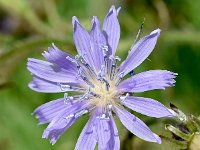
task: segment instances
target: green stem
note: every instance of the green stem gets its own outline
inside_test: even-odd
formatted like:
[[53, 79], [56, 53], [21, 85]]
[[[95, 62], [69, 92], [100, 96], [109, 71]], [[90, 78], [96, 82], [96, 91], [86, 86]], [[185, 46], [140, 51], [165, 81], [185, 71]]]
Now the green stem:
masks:
[[22, 53], [24, 51], [30, 51], [35, 48], [37, 47], [41, 47], [50, 45], [53, 41], [54, 42], [61, 45], [72, 45], [73, 43], [73, 41], [68, 39], [64, 40], [51, 39], [47, 38], [40, 37], [36, 38], [31, 38], [25, 41], [21, 41], [16, 43], [15, 46], [14, 46], [8, 50], [8, 52], [0, 56], [0, 63], [6, 60], [6, 59], [10, 59], [10, 57], [12, 57], [14, 55]]
[[162, 35], [164, 36], [161, 36], [164, 41], [166, 42], [173, 43], [178, 44], [176, 43], [183, 44], [191, 44], [200, 45], [200, 32], [196, 31], [168, 31], [170, 32], [166, 32]]
[[33, 29], [34, 29], [39, 33], [44, 35], [48, 35], [51, 30], [50, 30], [51, 28], [39, 19], [39, 18], [36, 14], [32, 9], [29, 4], [27, 0], [14, 0], [16, 1], [10, 0], [0, 0], [0, 5], [6, 10], [10, 13], [14, 15], [18, 15], [25, 19], [30, 25]]
[[185, 141], [178, 141], [174, 139], [172, 139], [168, 137], [160, 136], [161, 137], [163, 141], [165, 141], [169, 143], [176, 149], [187, 149], [188, 145], [187, 147], [187, 142]]
[[187, 141], [190, 141], [192, 136], [193, 135], [183, 133], [183, 132], [171, 125], [167, 125], [164, 127], [176, 135], [183, 139]]
[[43, 3], [46, 14], [48, 18], [49, 23], [53, 26], [58, 27], [60, 23], [61, 25], [62, 23], [62, 21], [58, 13], [55, 2], [54, 0], [43, 0]]

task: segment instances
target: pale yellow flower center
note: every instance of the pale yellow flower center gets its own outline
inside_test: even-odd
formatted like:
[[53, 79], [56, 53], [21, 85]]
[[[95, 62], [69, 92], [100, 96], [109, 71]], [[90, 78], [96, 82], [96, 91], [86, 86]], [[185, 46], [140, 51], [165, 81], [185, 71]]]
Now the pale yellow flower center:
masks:
[[114, 105], [115, 103], [116, 97], [119, 95], [117, 89], [115, 85], [115, 81], [113, 80], [108, 79], [110, 78], [106, 78], [107, 82], [108, 80], [109, 86], [108, 88], [105, 83], [101, 81], [95, 80], [97, 81], [93, 81], [94, 87], [95, 88], [91, 88], [91, 92], [92, 92], [98, 95], [97, 97], [92, 98], [92, 103], [97, 106], [105, 106], [109, 104], [110, 104]]

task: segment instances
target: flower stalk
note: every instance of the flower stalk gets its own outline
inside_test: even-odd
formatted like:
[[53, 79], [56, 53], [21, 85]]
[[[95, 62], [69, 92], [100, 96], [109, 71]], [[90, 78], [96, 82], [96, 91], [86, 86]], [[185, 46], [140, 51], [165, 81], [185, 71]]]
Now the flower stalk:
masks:
[[179, 109], [174, 105], [172, 104], [170, 104], [171, 109], [175, 112], [176, 112], [178, 121], [177, 120], [175, 125], [173, 125], [169, 124], [165, 125], [165, 129], [170, 132], [172, 136], [171, 137], [161, 136], [160, 137], [164, 140], [174, 145], [174, 147], [178, 149], [191, 150], [199, 150], [200, 148], [200, 142], [199, 144], [200, 136], [200, 118], [193, 115], [189, 115], [189, 116], [186, 115]]

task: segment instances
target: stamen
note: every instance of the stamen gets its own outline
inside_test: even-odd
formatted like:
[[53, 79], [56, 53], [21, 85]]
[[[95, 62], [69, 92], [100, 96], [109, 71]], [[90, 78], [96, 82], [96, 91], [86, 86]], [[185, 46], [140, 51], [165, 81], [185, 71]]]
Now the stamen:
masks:
[[68, 56], [65, 58], [73, 63], [77, 64], [76, 56], [75, 55], [75, 59], [72, 58]]
[[109, 91], [109, 87], [110, 87], [109, 83], [105, 78], [105, 66], [102, 66], [102, 67], [98, 74], [97, 79], [105, 83], [106, 84], [106, 88], [108, 92]]
[[72, 96], [68, 96], [68, 93], [64, 93], [64, 100], [65, 98], [64, 103], [67, 104], [68, 104], [69, 101], [72, 105], [74, 103], [72, 102], [74, 98]]
[[98, 73], [97, 78], [98, 80], [102, 80], [103, 77], [104, 79], [105, 75], [105, 67], [106, 66], [102, 65], [101, 69]]
[[[92, 85], [93, 85], [89, 80], [87, 77], [90, 77], [94, 80], [96, 78], [96, 74], [94, 70], [91, 68], [89, 64], [87, 64], [83, 57], [83, 56], [76, 55], [75, 58], [76, 59], [71, 60], [71, 58], [66, 58], [69, 59], [71, 61], [76, 63], [78, 71], [78, 73], [77, 80], [80, 76], [87, 84]], [[80, 60], [81, 62], [78, 61]], [[86, 70], [87, 68], [87, 72]]]
[[86, 90], [84, 88], [72, 86], [67, 84], [62, 83], [58, 83], [58, 84], [60, 87], [62, 91], [80, 91], [84, 92]]
[[104, 61], [105, 69], [105, 73], [108, 73], [108, 60], [107, 56], [104, 56]]
[[111, 55], [111, 56], [108, 58], [112, 60], [112, 64], [111, 69], [110, 78], [112, 81], [115, 75], [116, 69], [116, 67], [117, 61], [121, 61], [121, 58], [120, 57]]
[[[79, 56], [81, 63], [88, 69], [89, 73], [89, 74], [91, 77], [91, 78], [95, 79], [96, 78], [96, 74], [94, 70], [92, 68], [87, 62], [86, 64], [85, 58], [84, 60], [83, 56]], [[85, 53], [84, 56], [86, 55]]]
[[104, 113], [103, 112], [102, 116], [98, 116], [96, 117], [97, 119], [106, 120], [110, 120], [109, 116]]
[[89, 81], [87, 77], [81, 75], [81, 77], [86, 83], [92, 87], [94, 87], [93, 83]]
[[93, 79], [95, 79], [97, 76], [95, 72], [89, 65], [90, 64], [85, 64], [86, 68], [88, 69], [91, 74], [90, 74]]
[[107, 104], [107, 108], [109, 112], [110, 111], [112, 110], [112, 104]]
[[103, 54], [104, 56], [107, 55], [108, 50], [108, 46], [107, 45], [103, 45], [105, 46], [102, 46]]
[[95, 86], [93, 85], [92, 82], [91, 83], [87, 77], [87, 74], [86, 73], [82, 68], [81, 66], [77, 66], [78, 72], [77, 77], [76, 75], [77, 80], [78, 78], [82, 78], [87, 84], [93, 87]]
[[86, 103], [83, 105], [78, 107], [73, 111], [77, 111], [76, 112], [71, 114], [66, 117], [63, 118], [68, 119], [70, 119], [74, 117], [74, 118], [78, 118], [83, 115], [89, 112], [91, 107], [88, 108], [90, 109], [86, 108], [89, 106], [88, 103]]
[[80, 111], [76, 113], [75, 113], [74, 117], [77, 118], [89, 112], [87, 109], [84, 109]]
[[58, 83], [58, 84], [60, 87], [62, 91], [69, 91], [67, 90], [72, 89], [70, 85], [65, 84], [61, 83]]
[[121, 61], [121, 58], [119, 56], [115, 56], [115, 60], [120, 61]]
[[76, 55], [75, 58], [77, 61], [79, 60], [80, 56], [78, 55]]
[[114, 62], [111, 67], [110, 80], [113, 80], [115, 73], [116, 68], [116, 64]]
[[104, 59], [104, 64], [106, 73], [108, 73], [108, 46], [105, 45], [102, 47]]
[[109, 83], [104, 77], [102, 80], [106, 85], [106, 90], [109, 91], [109, 87], [110, 87]]
[[90, 94], [94, 97], [100, 98], [101, 96], [100, 95], [93, 92], [90, 92]]
[[[72, 62], [76, 64], [77, 65], [78, 73], [77, 80], [78, 78], [79, 77], [83, 77], [81, 74], [85, 73], [84, 69], [82, 68], [78, 61], [79, 58], [83, 58], [81, 56], [77, 55], [76, 54], [75, 59], [72, 58], [68, 56], [65, 58]], [[89, 80], [84, 80], [84, 81], [88, 81]], [[84, 78], [86, 79], [86, 77]]]
[[77, 66], [78, 72], [78, 74], [77, 78], [81, 76], [82, 70], [83, 69], [79, 66]]
[[65, 117], [66, 120], [73, 118], [75, 115], [73, 114], [68, 115], [70, 116]]
[[124, 76], [124, 72], [121, 72], [117, 77], [116, 81], [115, 86], [118, 86], [120, 82], [123, 78]]
[[128, 94], [127, 92], [125, 96], [121, 96], [120, 99], [122, 102], [129, 96], [129, 92]]
[[88, 100], [91, 93], [91, 86], [89, 86], [88, 91], [79, 99], [82, 100]]
[[132, 76], [135, 74], [134, 71], [135, 70], [133, 70], [128, 73]]
[[109, 86], [110, 88], [109, 82], [103, 77], [99, 74], [97, 78], [99, 80], [105, 83], [106, 87], [106, 90], [109, 91]]
[[[87, 81], [89, 80], [86, 80], [86, 78], [83, 79], [83, 76], [81, 75], [86, 72], [83, 69], [79, 63], [78, 60], [82, 56], [77, 55], [75, 56], [75, 59], [73, 59], [72, 58], [68, 56], [65, 58], [74, 63], [77, 65], [77, 69], [78, 69], [78, 76], [76, 77], [78, 79], [80, 76], [83, 80], [86, 81], [86, 83], [88, 83]], [[85, 80], [84, 79], [85, 79]]]

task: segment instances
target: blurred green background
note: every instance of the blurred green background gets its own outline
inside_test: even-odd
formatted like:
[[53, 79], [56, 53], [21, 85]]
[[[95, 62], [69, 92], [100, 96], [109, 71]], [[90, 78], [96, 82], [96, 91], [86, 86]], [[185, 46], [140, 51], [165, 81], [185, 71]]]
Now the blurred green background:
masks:
[[[142, 93], [137, 95], [149, 97], [159, 100], [168, 107], [170, 102], [175, 104], [182, 110], [187, 113], [196, 115], [200, 115], [200, 78], [200, 17], [199, 12], [200, 4], [200, 0], [115, 0], [37, 0], [0, 0], [0, 112], [0, 150], [64, 150], [70, 150], [74, 149], [76, 141], [88, 117], [84, 117], [74, 124], [60, 139], [53, 147], [49, 141], [41, 138], [42, 133], [47, 125], [37, 126], [37, 120], [30, 114], [36, 107], [48, 101], [56, 99], [63, 96], [63, 94], [50, 94], [38, 93], [30, 90], [27, 85], [31, 80], [30, 74], [26, 68], [27, 57], [34, 57], [42, 60], [41, 54], [53, 42], [60, 48], [65, 51], [72, 54], [77, 54], [73, 42], [71, 20], [72, 16], [77, 16], [85, 27], [89, 30], [91, 26], [91, 19], [95, 14], [102, 21], [110, 6], [114, 4], [122, 7], [119, 17], [121, 28], [121, 37], [117, 54], [124, 59], [128, 52], [142, 22], [144, 17], [146, 18], [143, 30], [143, 35], [147, 34], [158, 27], [162, 29], [162, 32], [155, 49], [148, 59], [139, 67], [134, 72], [139, 72], [152, 69], [164, 69], [173, 71], [178, 73], [177, 82], [175, 87], [169, 88], [164, 91], [154, 91]], [[128, 147], [126, 149], [127, 139], [131, 137], [124, 127], [117, 121], [122, 148], [123, 149], [151, 150], [160, 149], [166, 150], [171, 149], [165, 143], [161, 145], [146, 142], [134, 137], [130, 139]], [[164, 134], [164, 119], [150, 119], [142, 115], [136, 114], [148, 123], [151, 129], [158, 134]]]

